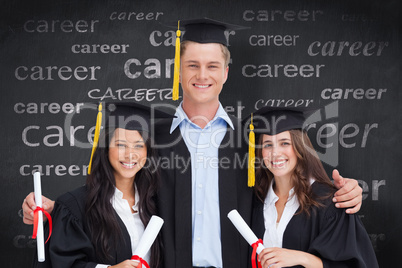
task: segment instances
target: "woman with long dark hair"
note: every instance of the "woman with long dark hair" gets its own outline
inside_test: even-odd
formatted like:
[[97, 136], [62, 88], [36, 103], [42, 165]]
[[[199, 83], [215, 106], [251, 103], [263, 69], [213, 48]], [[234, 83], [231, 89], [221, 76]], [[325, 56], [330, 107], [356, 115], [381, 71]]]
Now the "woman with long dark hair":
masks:
[[[156, 197], [159, 180], [159, 172], [157, 166], [157, 152], [151, 147], [150, 114], [149, 108], [135, 104], [114, 103], [106, 105], [110, 111], [104, 129], [99, 138], [98, 145], [94, 152], [90, 165], [86, 182], [84, 186], [60, 196], [56, 201], [52, 215], [53, 221], [53, 231], [52, 236], [47, 246], [47, 258], [46, 263], [37, 263], [38, 267], [94, 267], [98, 268], [109, 267], [137, 267], [138, 262], [130, 260], [142, 234], [152, 215], [158, 214], [156, 203]], [[161, 246], [159, 236], [148, 254], [142, 258], [153, 267], [160, 267]], [[166, 114], [155, 110], [155, 117], [171, 117]]]
[[258, 135], [256, 158], [255, 194], [253, 209], [252, 228], [257, 235], [263, 238], [263, 243], [266, 248], [259, 254], [258, 259], [264, 268], [292, 267], [378, 267], [376, 257], [369, 238], [363, 225], [358, 216], [345, 213], [345, 209], [337, 209], [331, 200], [336, 190], [326, 173], [324, 168], [306, 132], [302, 129], [305, 121], [312, 111], [294, 108], [277, 108], [265, 107], [255, 113], [255, 130]]

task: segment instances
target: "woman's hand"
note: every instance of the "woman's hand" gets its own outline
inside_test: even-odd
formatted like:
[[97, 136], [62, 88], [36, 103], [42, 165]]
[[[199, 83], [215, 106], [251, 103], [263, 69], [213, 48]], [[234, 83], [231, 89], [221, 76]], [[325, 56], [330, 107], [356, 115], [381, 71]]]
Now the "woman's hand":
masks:
[[293, 266], [297, 265], [301, 265], [307, 268], [315, 268], [317, 267], [322, 268], [323, 266], [321, 259], [314, 255], [304, 252], [295, 250], [291, 250], [282, 248], [272, 247], [274, 248], [265, 248], [258, 256], [258, 260], [260, 261], [263, 268], [277, 268]]
[[[33, 192], [31, 192], [31, 193], [27, 195], [22, 204], [23, 214], [23, 222], [26, 224], [32, 225], [33, 223], [34, 210], [36, 209], [35, 197]], [[54, 207], [55, 202], [43, 196], [42, 197], [42, 208], [47, 212], [48, 212], [50, 215]], [[48, 219], [44, 217], [43, 217], [44, 221]]]
[[129, 268], [136, 267], [140, 264], [139, 263], [138, 261], [131, 260], [127, 260], [125, 261], [124, 261], [118, 264], [113, 266], [109, 266], [109, 267], [114, 268]]

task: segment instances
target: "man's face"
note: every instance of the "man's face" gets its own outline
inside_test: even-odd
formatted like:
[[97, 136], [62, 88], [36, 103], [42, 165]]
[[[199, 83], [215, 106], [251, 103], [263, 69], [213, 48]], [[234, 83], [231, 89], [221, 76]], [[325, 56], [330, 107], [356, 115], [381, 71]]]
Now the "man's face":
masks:
[[199, 44], [201, 43], [192, 42], [187, 44], [184, 54], [181, 57], [181, 83], [183, 91], [183, 101], [188, 105], [210, 104], [209, 103], [219, 102], [219, 95], [225, 82], [226, 82], [228, 74], [228, 69], [225, 65], [224, 57], [221, 48], [219, 44], [215, 43]]

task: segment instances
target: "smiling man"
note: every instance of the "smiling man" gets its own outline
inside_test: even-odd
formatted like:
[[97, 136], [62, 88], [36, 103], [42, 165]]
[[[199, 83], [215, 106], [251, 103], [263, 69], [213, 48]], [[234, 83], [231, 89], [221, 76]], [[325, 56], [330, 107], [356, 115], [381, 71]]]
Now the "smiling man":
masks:
[[238, 130], [240, 126], [238, 119], [228, 116], [219, 101], [219, 95], [228, 76], [230, 55], [224, 33], [225, 29], [240, 29], [240, 27], [206, 19], [179, 22], [186, 29], [181, 44], [181, 64], [180, 81], [183, 92], [183, 100], [177, 109], [175, 119], [158, 128], [162, 132], [157, 134], [157, 142], [162, 145], [171, 144], [165, 148], [159, 149], [160, 155], [164, 157], [173, 154], [175, 159], [191, 159], [191, 168], [177, 167], [162, 170], [162, 185], [159, 195], [160, 214], [165, 221], [163, 231], [165, 267], [245, 267], [248, 251], [245, 243], [226, 216], [231, 209], [237, 208], [246, 218], [250, 217], [252, 190], [246, 187], [246, 168], [233, 168], [235, 155], [243, 159], [246, 155], [241, 144]]

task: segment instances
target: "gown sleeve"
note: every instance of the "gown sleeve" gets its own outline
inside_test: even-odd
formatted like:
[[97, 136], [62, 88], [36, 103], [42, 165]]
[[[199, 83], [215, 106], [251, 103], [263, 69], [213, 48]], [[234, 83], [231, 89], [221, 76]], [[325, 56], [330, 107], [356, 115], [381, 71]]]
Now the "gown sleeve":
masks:
[[95, 249], [92, 244], [89, 236], [84, 227], [83, 220], [83, 207], [79, 205], [81, 202], [68, 193], [57, 200], [52, 214], [53, 226], [53, 232], [48, 247], [48, 257], [50, 260], [52, 267], [65, 268], [94, 268], [97, 264], [95, 261]]
[[319, 230], [318, 234], [311, 242], [308, 252], [318, 256], [322, 259], [324, 268], [329, 267], [352, 267], [357, 268], [370, 267], [379, 267], [376, 258], [370, 239], [360, 219], [356, 214], [352, 215], [346, 214], [344, 209], [339, 209], [335, 207], [333, 203], [329, 200], [326, 205], [327, 206], [319, 217], [320, 222], [318, 226]]

